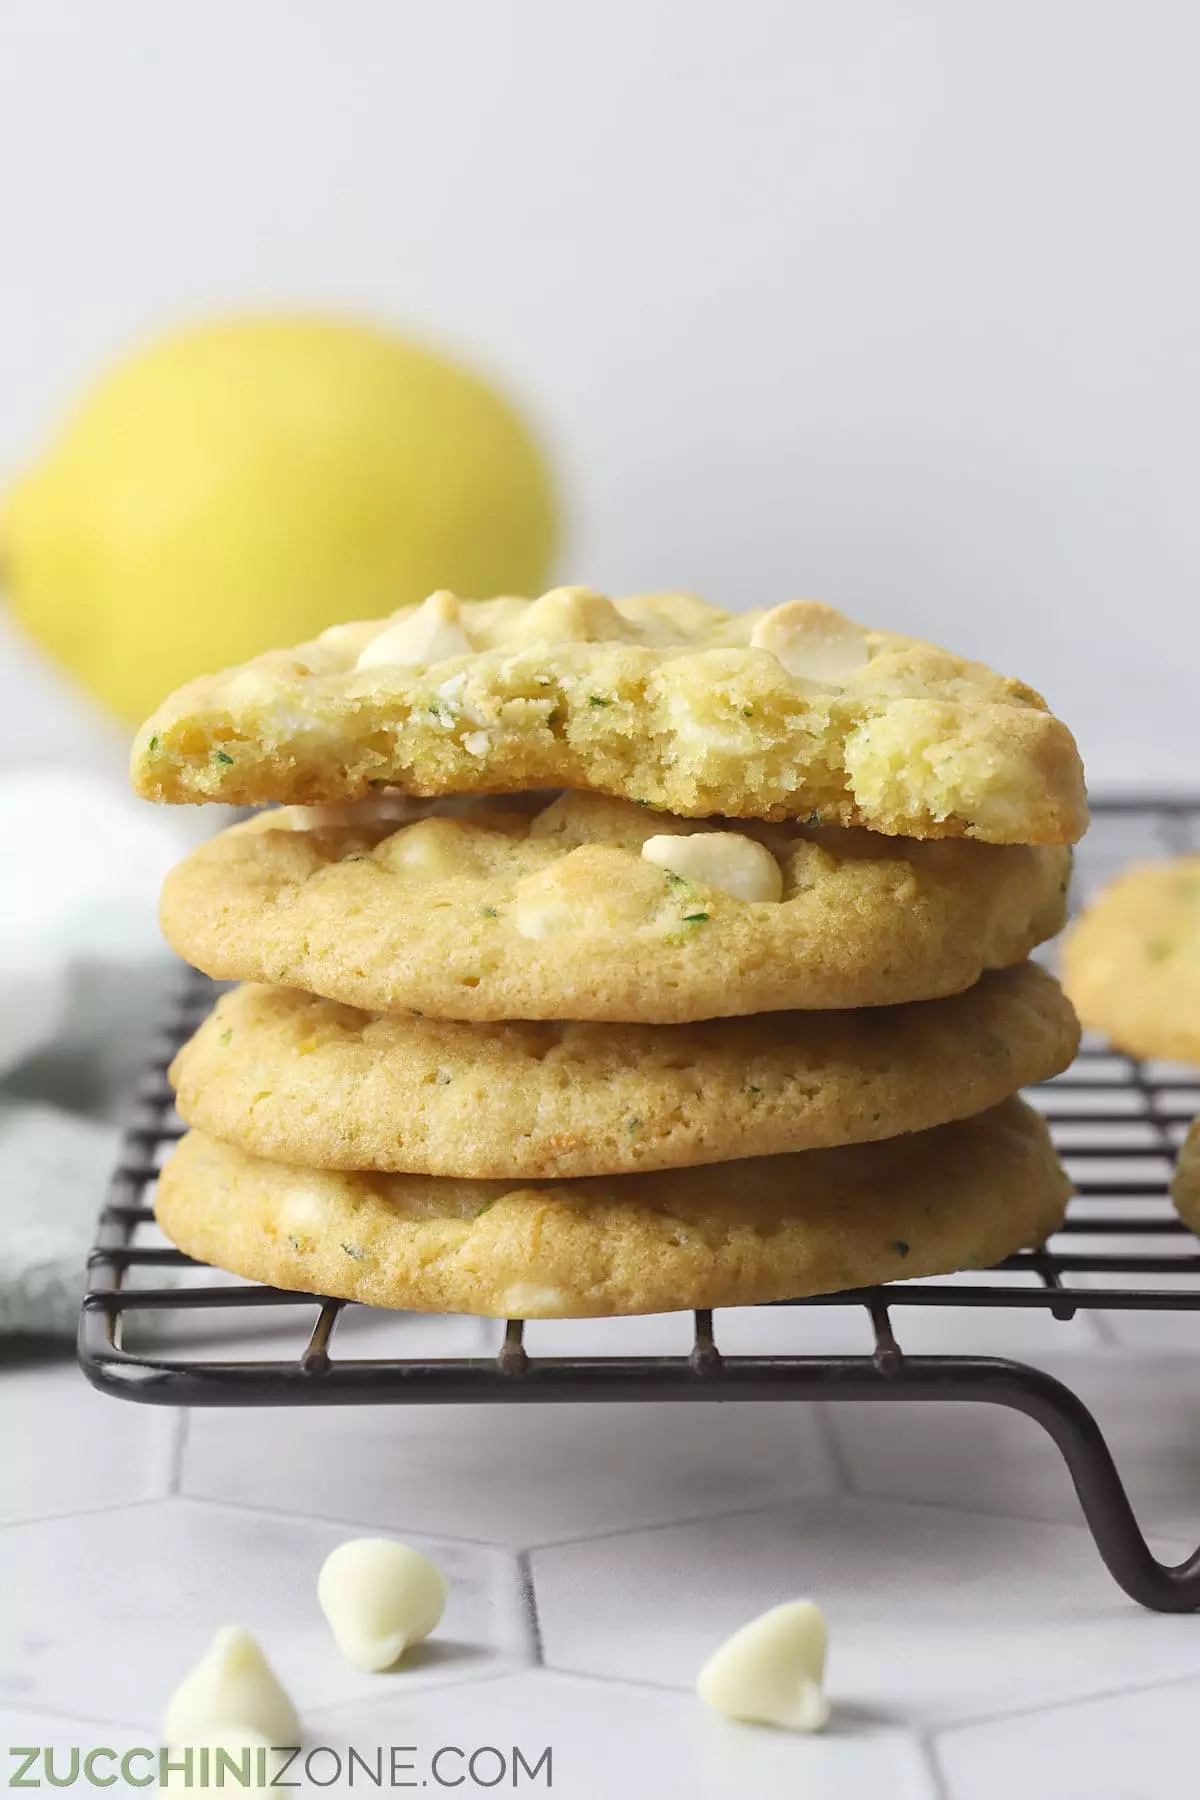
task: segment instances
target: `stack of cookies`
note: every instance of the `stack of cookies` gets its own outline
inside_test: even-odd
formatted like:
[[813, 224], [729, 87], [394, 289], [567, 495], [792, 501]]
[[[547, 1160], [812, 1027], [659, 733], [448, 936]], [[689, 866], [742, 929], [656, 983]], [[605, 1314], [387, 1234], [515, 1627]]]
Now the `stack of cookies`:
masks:
[[1078, 1043], [1074, 1012], [1051, 977], [1024, 959], [1062, 923], [1071, 851], [1087, 820], [1072, 737], [1030, 689], [926, 644], [858, 626], [814, 601], [731, 615], [684, 594], [610, 600], [584, 589], [558, 589], [537, 600], [458, 601], [449, 594], [188, 685], [138, 734], [133, 775], [139, 793], [163, 801], [275, 805], [203, 844], [167, 879], [161, 921], [172, 947], [214, 978], [238, 980], [173, 1065], [179, 1110], [190, 1128], [161, 1175], [156, 1208], [164, 1231], [189, 1254], [256, 1280], [388, 1306], [530, 1318], [632, 1313], [788, 1298], [983, 1265], [1043, 1239], [1060, 1224], [1068, 1188], [1040, 1119], [1015, 1092], [1064, 1068]]

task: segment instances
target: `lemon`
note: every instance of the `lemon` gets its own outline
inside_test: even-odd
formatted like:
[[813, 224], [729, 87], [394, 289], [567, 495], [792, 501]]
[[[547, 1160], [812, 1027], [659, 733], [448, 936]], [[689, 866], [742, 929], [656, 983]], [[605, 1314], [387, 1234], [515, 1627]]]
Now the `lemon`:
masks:
[[555, 497], [536, 443], [507, 402], [477, 377], [397, 335], [361, 324], [314, 317], [250, 317], [180, 331], [128, 358], [84, 396], [45, 456], [16, 484], [0, 511], [0, 567], [14, 613], [49, 652], [116, 714], [135, 723], [179, 683], [273, 647], [303, 640], [331, 623], [380, 615], [444, 587], [464, 596], [540, 592], [546, 584], [555, 540]]

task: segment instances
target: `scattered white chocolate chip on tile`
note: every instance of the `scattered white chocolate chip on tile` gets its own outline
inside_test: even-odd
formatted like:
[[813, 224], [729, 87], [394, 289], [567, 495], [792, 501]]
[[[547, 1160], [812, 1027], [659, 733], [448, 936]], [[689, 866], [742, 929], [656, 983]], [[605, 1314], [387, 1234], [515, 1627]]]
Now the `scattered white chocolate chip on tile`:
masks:
[[381, 666], [419, 667], [432, 665], [470, 652], [472, 647], [462, 624], [460, 603], [452, 593], [442, 590], [431, 595], [418, 607], [370, 640], [357, 659], [356, 670], [363, 670]]
[[157, 1791], [159, 1795], [191, 1794], [228, 1796], [242, 1792], [270, 1791], [276, 1775], [282, 1772], [285, 1759], [276, 1752], [295, 1747], [295, 1740], [285, 1745], [240, 1724], [194, 1735], [187, 1744], [168, 1744], [167, 1779]]
[[442, 1618], [448, 1586], [440, 1571], [423, 1555], [411, 1547], [390, 1539], [366, 1538], [344, 1542], [326, 1559], [318, 1579], [318, 1599], [342, 1654], [358, 1668], [377, 1673], [393, 1666], [407, 1647], [426, 1638]]
[[778, 1604], [736, 1631], [714, 1654], [699, 1673], [697, 1693], [712, 1709], [739, 1721], [770, 1724], [801, 1732], [818, 1732], [828, 1720], [829, 1709], [822, 1687], [827, 1644], [827, 1626], [820, 1608], [810, 1600]]
[[783, 875], [775, 856], [760, 842], [733, 831], [703, 832], [652, 836], [642, 844], [641, 858], [667, 871], [714, 888], [745, 901], [780, 902], [783, 892]]
[[190, 1744], [217, 1730], [234, 1735], [240, 1726], [262, 1734], [269, 1742], [283, 1747], [300, 1743], [300, 1728], [295, 1709], [253, 1637], [244, 1628], [229, 1626], [218, 1631], [206, 1655], [184, 1679], [167, 1705], [162, 1736], [168, 1744]]
[[817, 688], [837, 687], [870, 660], [864, 631], [834, 608], [819, 601], [799, 600], [787, 602], [767, 612], [754, 625], [750, 639], [750, 646], [770, 651], [794, 678], [812, 683]]

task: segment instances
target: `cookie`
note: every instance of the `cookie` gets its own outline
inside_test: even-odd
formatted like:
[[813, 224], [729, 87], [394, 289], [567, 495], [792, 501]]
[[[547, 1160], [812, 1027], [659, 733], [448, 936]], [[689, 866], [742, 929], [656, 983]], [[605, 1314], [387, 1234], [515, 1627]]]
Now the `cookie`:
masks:
[[789, 1012], [681, 1026], [532, 1023], [466, 1024], [409, 1015], [373, 1015], [291, 990], [247, 985], [225, 995], [171, 1067], [179, 1111], [187, 1123], [256, 1155], [296, 1165], [476, 1178], [536, 1179], [591, 1176], [691, 1165], [886, 1138], [981, 1112], [1023, 1086], [1060, 1073], [1074, 1055], [1079, 1033], [1073, 1012], [1054, 979], [1032, 963], [988, 976], [962, 996], [890, 1008], [826, 1014]]
[[1113, 882], [1084, 913], [1065, 938], [1062, 960], [1064, 984], [1085, 1025], [1105, 1035], [1117, 1047], [1136, 1056], [1200, 1063], [1200, 856], [1136, 866]]
[[1193, 1231], [1200, 1233], [1200, 1119], [1193, 1122], [1179, 1156], [1171, 1185], [1171, 1193], [1180, 1216]]
[[[720, 837], [721, 820], [696, 824], [595, 795], [569, 794], [516, 811], [476, 801], [405, 824], [389, 803], [348, 823], [307, 808], [262, 813], [200, 845], [166, 880], [159, 915], [172, 948], [212, 976], [289, 986], [374, 1011], [420, 1010], [441, 1018], [610, 1020], [652, 1024], [797, 1008], [830, 1009], [890, 1004], [960, 992], [985, 970], [1017, 963], [1062, 924], [1070, 854], [1065, 849], [901, 840], [835, 827], [749, 824]], [[734, 883], [719, 853], [731, 845], [768, 865], [748, 871], [758, 880], [775, 873], [777, 899], [751, 900], [663, 865], [709, 856], [711, 874]]]
[[614, 602], [583, 588], [563, 588], [539, 598], [460, 602], [444, 592], [377, 622], [335, 626], [315, 640], [191, 683], [169, 698], [137, 735], [132, 768], [136, 791], [155, 801], [251, 803], [355, 800], [386, 784], [419, 795], [504, 793], [541, 785], [595, 791], [690, 817], [807, 818], [916, 837], [969, 836], [996, 843], [1071, 843], [1087, 826], [1081, 766], [1071, 734], [1031, 688], [925, 643], [855, 625], [831, 608], [808, 600], [733, 615], [685, 594], [651, 594]]
[[185, 1253], [256, 1281], [388, 1307], [534, 1318], [640, 1313], [777, 1300], [990, 1264], [1023, 1246], [1041, 1242], [1060, 1225], [1069, 1189], [1042, 1119], [1018, 1099], [1012, 1099], [976, 1118], [881, 1142], [701, 1167], [532, 1186], [408, 1175], [314, 1172], [259, 1159], [193, 1130], [175, 1149], [158, 1182], [155, 1212], [164, 1231]]

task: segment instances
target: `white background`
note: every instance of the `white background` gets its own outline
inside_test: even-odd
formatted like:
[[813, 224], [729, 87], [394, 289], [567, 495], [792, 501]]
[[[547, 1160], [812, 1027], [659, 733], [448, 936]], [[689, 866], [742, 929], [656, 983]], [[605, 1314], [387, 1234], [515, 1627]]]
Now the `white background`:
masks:
[[[1179, 0], [429, 0], [2, 0], [0, 60], [0, 482], [39, 444], [65, 397], [101, 362], [149, 331], [231, 303], [313, 302], [368, 310], [411, 327], [496, 372], [525, 400], [559, 456], [572, 528], [560, 573], [604, 588], [687, 585], [734, 606], [817, 593], [865, 619], [945, 640], [1038, 684], [1079, 733], [1094, 783], [1200, 779], [1192, 714], [1200, 669], [1196, 590], [1200, 527], [1198, 223], [1200, 8]], [[0, 754], [72, 755], [90, 741], [92, 728], [0, 631]]]

